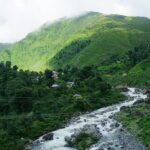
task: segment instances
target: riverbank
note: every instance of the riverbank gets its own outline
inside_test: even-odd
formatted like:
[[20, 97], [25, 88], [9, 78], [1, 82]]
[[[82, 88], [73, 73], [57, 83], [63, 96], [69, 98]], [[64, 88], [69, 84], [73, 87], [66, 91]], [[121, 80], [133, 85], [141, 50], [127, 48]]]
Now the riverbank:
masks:
[[146, 147], [146, 150], [150, 150], [150, 99], [146, 100], [148, 101], [137, 103], [130, 109], [129, 107], [125, 108], [120, 112], [117, 115], [117, 119], [122, 123], [124, 128], [125, 128], [131, 133], [138, 139], [143, 142]]
[[65, 142], [66, 137], [70, 137], [78, 131], [83, 129], [85, 125], [90, 125], [88, 126], [94, 125], [97, 127], [102, 135], [101, 139], [99, 139], [98, 143], [97, 143], [89, 148], [90, 150], [107, 149], [113, 149], [118, 150], [122, 149], [127, 150], [125, 149], [138, 150], [144, 150], [144, 146], [138, 141], [134, 139], [134, 137], [123, 129], [121, 124], [119, 123], [114, 119], [113, 118], [114, 114], [115, 114], [120, 111], [120, 109], [126, 106], [132, 106], [135, 102], [146, 98], [146, 95], [143, 94], [142, 91], [138, 92], [133, 88], [129, 88], [129, 92], [125, 93], [128, 98], [126, 101], [119, 104], [103, 108], [100, 109], [89, 114], [86, 114], [77, 118], [73, 120], [64, 128], [48, 133], [53, 135], [51, 139], [49, 140], [44, 140], [44, 138], [43, 138], [45, 135], [41, 137], [31, 145], [25, 149], [40, 150], [68, 150], [72, 149], [70, 147], [66, 147], [66, 140]]

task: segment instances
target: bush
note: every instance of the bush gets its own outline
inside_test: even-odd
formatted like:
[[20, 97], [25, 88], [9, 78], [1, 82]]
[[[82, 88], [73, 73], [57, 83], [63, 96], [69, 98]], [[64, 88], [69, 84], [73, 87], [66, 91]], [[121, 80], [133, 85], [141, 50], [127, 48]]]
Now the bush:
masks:
[[74, 141], [71, 141], [68, 143], [70, 147], [73, 147], [78, 149], [79, 150], [84, 150], [88, 148], [92, 145], [96, 143], [98, 140], [98, 138], [93, 135], [87, 134], [88, 133], [83, 133], [81, 132], [75, 139]]

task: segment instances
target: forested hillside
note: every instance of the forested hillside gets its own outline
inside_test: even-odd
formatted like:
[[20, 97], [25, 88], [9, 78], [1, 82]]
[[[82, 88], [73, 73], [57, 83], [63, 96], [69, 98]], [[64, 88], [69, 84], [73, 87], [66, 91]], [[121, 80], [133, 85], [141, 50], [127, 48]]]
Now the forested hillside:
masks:
[[93, 67], [85, 67], [82, 69], [75, 68], [73, 67], [69, 67], [56, 73], [52, 72], [51, 70], [47, 70], [43, 73], [32, 72], [28, 71], [18, 70], [18, 66], [12, 66], [10, 61], [5, 63], [0, 63], [0, 150], [23, 150], [25, 145], [33, 140], [46, 133], [64, 126], [65, 122], [66, 124], [70, 118], [78, 115], [85, 112], [94, 110], [103, 107], [122, 101], [124, 98], [120, 92], [112, 88], [106, 81], [102, 79], [98, 71]]
[[18, 66], [19, 68], [32, 70], [37, 71], [42, 71], [47, 68], [55, 69], [64, 67], [68, 64], [73, 65], [80, 67], [93, 64], [99, 64], [111, 56], [115, 54], [121, 55], [128, 51], [128, 50], [141, 43], [146, 43], [150, 41], [150, 31], [149, 33], [150, 25], [150, 21], [148, 18], [140, 17], [129, 17], [118, 15], [105, 15], [98, 13], [92, 12], [87, 13], [87, 14], [77, 17], [67, 19], [65, 18], [51, 24], [46, 24], [36, 31], [30, 34], [22, 40], [12, 45], [10, 49], [0, 53], [0, 60], [9, 61]]

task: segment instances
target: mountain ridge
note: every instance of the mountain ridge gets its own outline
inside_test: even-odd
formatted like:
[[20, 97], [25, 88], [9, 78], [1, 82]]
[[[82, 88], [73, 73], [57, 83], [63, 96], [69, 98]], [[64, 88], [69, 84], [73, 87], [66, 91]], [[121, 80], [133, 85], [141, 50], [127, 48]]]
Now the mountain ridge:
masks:
[[[106, 15], [99, 13], [95, 12], [91, 12], [77, 17], [62, 19], [51, 24], [42, 26], [39, 30], [30, 33], [22, 40], [14, 44], [6, 51], [0, 53], [0, 61], [10, 61], [14, 64], [25, 70], [27, 69], [35, 71], [42, 71], [46, 69], [46, 68], [55, 69], [63, 67], [67, 65], [73, 65], [81, 67], [88, 65], [96, 64], [100, 63], [109, 57], [113, 54], [117, 54], [124, 53], [128, 50], [133, 48], [136, 45], [142, 42], [150, 42], [150, 34], [149, 30], [150, 26], [150, 19], [143, 17], [130, 17], [119, 15]], [[88, 39], [92, 41], [88, 46], [83, 48], [80, 52], [73, 57], [72, 58], [68, 57], [63, 64], [58, 65], [56, 60], [54, 60], [64, 48], [70, 45], [74, 42], [79, 41], [86, 40]]]

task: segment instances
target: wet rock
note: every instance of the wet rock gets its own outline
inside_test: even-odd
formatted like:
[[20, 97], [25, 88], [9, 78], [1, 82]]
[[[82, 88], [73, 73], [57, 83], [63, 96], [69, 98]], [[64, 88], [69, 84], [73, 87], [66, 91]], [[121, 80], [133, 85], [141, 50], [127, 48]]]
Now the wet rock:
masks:
[[76, 132], [72, 135], [71, 136], [71, 137], [66, 136], [65, 139], [66, 142], [69, 143], [75, 140], [77, 136], [81, 133], [85, 133], [93, 136], [99, 139], [102, 138], [102, 133], [100, 132], [98, 127], [96, 126], [98, 125], [93, 124], [92, 125], [88, 125], [82, 126], [84, 127], [80, 129], [75, 131]]
[[93, 114], [89, 114], [88, 117], [92, 117], [93, 118], [97, 116]]
[[124, 111], [130, 108], [129, 106], [122, 106], [120, 109], [120, 111]]
[[116, 150], [112, 147], [108, 147], [107, 150]]
[[150, 90], [147, 90], [143, 93], [146, 94], [150, 94]]
[[105, 121], [101, 121], [101, 125], [104, 126], [106, 125], [106, 122]]
[[124, 132], [124, 129], [122, 128], [118, 131], [123, 132]]
[[67, 137], [66, 135], [65, 140], [68, 144], [71, 140], [72, 139], [68, 136]]
[[110, 115], [109, 118], [112, 119], [113, 119], [113, 115]]
[[43, 136], [43, 140], [48, 141], [49, 140], [53, 140], [53, 135], [55, 134], [51, 133], [49, 133]]
[[121, 125], [120, 124], [116, 122], [116, 123], [111, 124], [110, 126], [112, 129], [117, 128]]
[[81, 123], [83, 121], [79, 120], [78, 119], [77, 123]]
[[115, 123], [115, 127], [119, 127], [121, 125], [119, 123]]

